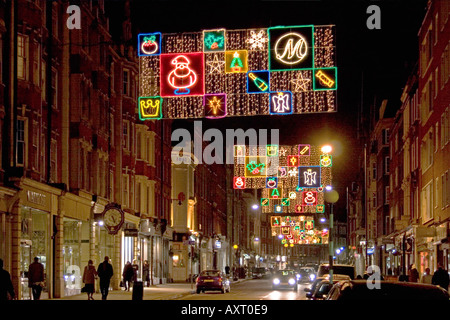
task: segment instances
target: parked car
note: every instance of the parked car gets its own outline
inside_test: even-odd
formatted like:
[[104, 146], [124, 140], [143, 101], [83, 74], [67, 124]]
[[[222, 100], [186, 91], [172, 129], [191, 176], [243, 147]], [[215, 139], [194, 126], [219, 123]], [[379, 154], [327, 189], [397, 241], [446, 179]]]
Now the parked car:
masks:
[[[356, 275], [356, 271], [354, 266], [350, 265], [338, 264], [333, 264], [333, 277], [338, 274], [342, 275], [346, 275], [350, 277], [352, 280], [355, 279]], [[317, 273], [317, 277], [321, 277], [327, 274], [329, 274], [330, 268], [329, 264], [321, 264]]]
[[[323, 299], [326, 294], [325, 292], [325, 288], [319, 289], [323, 283], [328, 282], [329, 284], [329, 275], [324, 275], [326, 276], [316, 278], [310, 287], [305, 288], [304, 290], [306, 293], [306, 297], [311, 300]], [[351, 280], [349, 276], [345, 275], [334, 275], [333, 278], [333, 282], [334, 284], [340, 281], [345, 280]], [[331, 287], [327, 289], [327, 293], [331, 288]], [[321, 293], [322, 296], [321, 296], [317, 293]]]
[[273, 289], [284, 288], [291, 288], [295, 290], [293, 291], [297, 291], [297, 281], [296, 274], [293, 270], [289, 269], [285, 269], [279, 271], [275, 273], [272, 279], [272, 287]]
[[316, 272], [313, 268], [309, 267], [303, 267], [299, 269], [297, 273], [297, 278], [298, 282], [303, 283], [307, 283], [312, 282], [315, 280], [316, 276]]
[[217, 290], [222, 292], [220, 293], [230, 292], [230, 282], [228, 278], [219, 270], [204, 270], [199, 275], [196, 280], [196, 291], [198, 295], [201, 292]]
[[327, 300], [364, 300], [368, 301], [373, 300], [442, 300], [449, 301], [450, 297], [448, 291], [438, 286], [427, 284], [392, 281], [381, 281], [373, 286], [380, 284], [378, 288], [367, 285], [367, 280], [347, 280], [345, 281], [340, 281], [334, 285], [327, 296]]

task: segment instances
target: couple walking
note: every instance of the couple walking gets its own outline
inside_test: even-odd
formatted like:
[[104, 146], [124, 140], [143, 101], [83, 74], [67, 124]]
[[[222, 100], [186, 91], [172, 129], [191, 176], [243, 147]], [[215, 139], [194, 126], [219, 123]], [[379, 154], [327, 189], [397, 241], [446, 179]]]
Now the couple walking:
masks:
[[85, 284], [84, 291], [88, 296], [88, 300], [94, 300], [93, 295], [95, 291], [95, 280], [100, 277], [100, 289], [102, 296], [102, 300], [106, 300], [108, 293], [110, 284], [110, 280], [113, 275], [113, 268], [109, 261], [109, 257], [105, 255], [105, 258], [103, 262], [99, 264], [99, 265], [96, 271], [92, 260], [89, 260], [87, 265], [84, 270], [83, 277], [83, 283]]

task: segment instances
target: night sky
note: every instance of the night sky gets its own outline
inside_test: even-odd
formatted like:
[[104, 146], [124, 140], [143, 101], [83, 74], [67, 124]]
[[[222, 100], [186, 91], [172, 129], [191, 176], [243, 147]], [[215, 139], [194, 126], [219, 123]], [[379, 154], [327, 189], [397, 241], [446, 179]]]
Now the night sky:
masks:
[[[204, 131], [208, 128], [241, 128], [245, 130], [249, 128], [280, 128], [280, 144], [291, 144], [306, 143], [317, 145], [332, 143], [337, 147], [333, 161], [334, 184], [340, 194], [338, 214], [345, 209], [345, 188], [354, 180], [358, 168], [355, 160], [360, 152], [357, 137], [357, 120], [362, 106], [365, 111], [375, 100], [378, 107], [383, 99], [389, 99], [393, 108], [399, 106], [402, 89], [418, 58], [418, 46], [417, 35], [426, 11], [426, 0], [354, 1], [323, 1], [317, 0], [287, 1], [132, 1], [132, 17], [134, 34], [156, 32], [168, 33], [175, 32], [196, 32], [205, 29], [223, 28], [232, 29], [263, 28], [282, 26], [312, 24], [317, 25], [336, 24], [338, 83], [337, 113], [293, 115], [274, 118], [269, 116], [245, 117], [235, 117], [218, 120], [202, 119]], [[370, 15], [365, 12], [370, 4], [377, 4], [381, 10], [381, 30], [369, 30], [366, 25], [366, 21]], [[192, 120], [176, 120], [173, 127], [192, 128]], [[341, 214], [341, 219], [346, 217]]]

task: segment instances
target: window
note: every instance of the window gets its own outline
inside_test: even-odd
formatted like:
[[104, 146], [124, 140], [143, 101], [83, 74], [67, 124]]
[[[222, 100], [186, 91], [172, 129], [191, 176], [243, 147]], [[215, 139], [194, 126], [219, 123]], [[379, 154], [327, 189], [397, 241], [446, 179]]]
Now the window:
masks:
[[436, 208], [438, 207], [438, 203], [439, 199], [438, 200], [439, 192], [439, 180], [438, 176], [435, 180], [435, 187], [434, 191], [435, 189], [434, 196], [435, 196], [434, 199], [434, 207]]
[[41, 99], [44, 101], [46, 101], [47, 97], [47, 91], [46, 93], [47, 87], [46, 78], [47, 80], [46, 71], [46, 64], [44, 60], [42, 60], [41, 63], [41, 86], [40, 84], [41, 90]]
[[38, 121], [33, 121], [32, 132], [32, 153], [33, 151], [32, 160], [32, 165], [31, 165], [33, 170], [39, 171], [39, 144], [40, 136], [39, 125]]
[[130, 150], [130, 124], [128, 120], [123, 120], [123, 148], [127, 149], [125, 150]]
[[109, 199], [112, 201], [114, 201], [114, 173], [115, 172], [111, 171], [109, 173]]
[[388, 175], [390, 171], [390, 160], [389, 156], [387, 156], [383, 159], [385, 160], [384, 163], [384, 170], [385, 168], [384, 173], [386, 175]]
[[57, 69], [53, 68], [52, 69], [52, 77], [51, 81], [52, 95], [52, 106], [54, 109], [58, 109], [58, 74]]
[[441, 148], [443, 148], [445, 144], [446, 141], [445, 140], [446, 137], [445, 136], [448, 130], [447, 131], [445, 125], [446, 116], [446, 112], [444, 112], [441, 116], [441, 131], [440, 140]]
[[124, 69], [123, 72], [123, 91], [122, 93], [127, 96], [131, 95], [130, 94], [130, 72], [128, 69]]
[[20, 35], [17, 35], [17, 77], [20, 79], [24, 80], [28, 80], [28, 52], [29, 54], [28, 45], [28, 37], [23, 35], [18, 34]]
[[422, 167], [425, 172], [433, 163], [433, 146], [434, 148], [433, 138], [432, 127], [429, 132], [425, 135], [424, 139], [426, 139], [422, 141], [422, 161], [423, 165]]
[[25, 166], [26, 162], [26, 130], [27, 132], [26, 127], [27, 121], [24, 119], [17, 119], [17, 123], [16, 144], [16, 165], [19, 166]]
[[110, 114], [110, 128], [109, 132], [110, 130], [109, 136], [110, 134], [110, 145], [113, 146], [114, 146], [115, 139], [114, 138], [115, 131], [114, 130], [114, 118], [113, 114]]
[[144, 136], [140, 128], [137, 128], [136, 131], [136, 149], [137, 159], [143, 160], [143, 154], [142, 150], [145, 144], [142, 143], [142, 137]]
[[372, 179], [375, 180], [377, 179], [377, 165], [376, 163], [372, 163]]
[[46, 135], [43, 133], [41, 133], [41, 137], [40, 156], [40, 167], [41, 177], [45, 178], [46, 176], [46, 164], [45, 160], [46, 154]]
[[57, 3], [53, 3], [52, 12], [52, 27], [53, 37], [58, 38], [58, 25], [59, 27], [58, 20], [58, 5]]
[[123, 195], [122, 193], [123, 199], [123, 205], [126, 207], [130, 206], [129, 205], [129, 176], [125, 174], [123, 176]]
[[435, 154], [438, 150], [439, 146], [439, 120], [438, 120], [435, 125], [435, 128], [434, 141], [435, 142], [434, 149]]
[[382, 133], [383, 145], [388, 145], [389, 143], [389, 129], [383, 129]]
[[34, 41], [33, 46], [33, 52], [34, 50], [33, 59], [33, 81], [34, 85], [39, 86], [40, 86], [41, 82], [40, 76], [41, 78], [40, 70], [41, 52], [41, 48], [40, 44], [36, 41]]
[[423, 188], [422, 189], [422, 214], [423, 222], [426, 222], [433, 218], [433, 210], [432, 206], [433, 200], [433, 195], [432, 197], [433, 189], [432, 191], [433, 185], [431, 181]]
[[373, 193], [372, 196], [372, 205], [375, 210], [377, 207], [377, 197], [376, 193]]
[[387, 204], [389, 204], [390, 188], [389, 186], [385, 186], [384, 202], [385, 206]]

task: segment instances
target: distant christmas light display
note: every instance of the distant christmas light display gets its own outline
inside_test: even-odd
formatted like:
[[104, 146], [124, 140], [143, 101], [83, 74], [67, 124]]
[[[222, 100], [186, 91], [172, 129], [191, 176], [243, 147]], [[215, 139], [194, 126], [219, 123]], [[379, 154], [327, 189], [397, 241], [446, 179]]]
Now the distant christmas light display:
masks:
[[325, 212], [324, 192], [326, 187], [332, 185], [332, 171], [331, 154], [322, 152], [321, 148], [308, 144], [301, 144], [289, 146], [272, 144], [264, 146], [252, 146], [238, 145], [234, 146], [234, 178], [245, 177], [245, 186], [240, 187], [247, 189], [262, 189], [261, 198], [262, 212], [269, 214], [275, 212], [293, 215], [312, 215]]
[[[215, 118], [238, 116], [265, 115], [283, 115], [337, 111], [337, 73], [335, 49], [335, 25], [320, 26], [298, 26], [232, 30], [222, 29], [185, 33], [163, 34], [158, 32], [138, 34], [140, 76], [139, 97], [162, 97], [159, 116], [140, 119]], [[218, 111], [205, 109], [204, 96], [218, 93], [226, 95], [226, 110]]]

